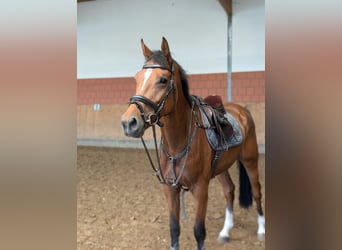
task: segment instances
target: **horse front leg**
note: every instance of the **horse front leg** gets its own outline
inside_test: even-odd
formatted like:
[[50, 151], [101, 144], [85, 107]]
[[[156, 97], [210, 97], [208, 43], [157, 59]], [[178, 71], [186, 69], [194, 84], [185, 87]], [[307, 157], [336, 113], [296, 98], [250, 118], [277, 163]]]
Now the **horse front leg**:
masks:
[[165, 185], [164, 184], [163, 188], [166, 199], [168, 204], [169, 216], [170, 233], [171, 241], [170, 250], [178, 250], [179, 248], [180, 222], [179, 224], [180, 212], [180, 190], [176, 188]]
[[208, 183], [206, 182], [201, 182], [196, 185], [192, 191], [191, 191], [194, 197], [195, 208], [196, 212], [195, 217], [194, 234], [197, 242], [197, 250], [204, 250], [205, 248], [204, 243], [206, 236], [205, 220], [207, 208], [208, 198]]

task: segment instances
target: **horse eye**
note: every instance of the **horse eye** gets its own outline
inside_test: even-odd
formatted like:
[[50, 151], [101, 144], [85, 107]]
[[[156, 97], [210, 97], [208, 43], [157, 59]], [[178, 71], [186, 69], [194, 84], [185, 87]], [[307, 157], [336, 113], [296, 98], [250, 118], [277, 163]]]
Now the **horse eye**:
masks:
[[167, 83], [168, 79], [164, 77], [161, 77], [159, 81], [159, 82], [163, 84]]

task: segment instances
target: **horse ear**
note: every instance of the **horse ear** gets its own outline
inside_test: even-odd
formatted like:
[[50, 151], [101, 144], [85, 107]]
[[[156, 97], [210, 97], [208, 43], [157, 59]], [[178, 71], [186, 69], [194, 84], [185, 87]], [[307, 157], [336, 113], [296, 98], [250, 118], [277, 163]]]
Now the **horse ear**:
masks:
[[153, 53], [144, 43], [143, 39], [141, 39], [141, 45], [144, 57], [145, 57], [145, 60], [147, 60]]
[[171, 65], [172, 60], [168, 44], [167, 39], [166, 41], [165, 37], [162, 37], [161, 50], [164, 55], [167, 59], [170, 65]]

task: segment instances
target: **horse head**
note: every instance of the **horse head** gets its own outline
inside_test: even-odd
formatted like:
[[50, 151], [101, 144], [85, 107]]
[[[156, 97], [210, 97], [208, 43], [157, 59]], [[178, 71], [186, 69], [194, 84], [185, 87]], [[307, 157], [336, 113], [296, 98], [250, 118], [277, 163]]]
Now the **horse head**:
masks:
[[175, 76], [174, 63], [171, 56], [167, 40], [163, 36], [161, 46], [161, 50], [157, 51], [152, 51], [147, 47], [141, 38], [141, 43], [142, 51], [145, 58], [145, 62], [141, 70], [135, 74], [136, 86], [136, 94], [131, 97], [129, 102], [129, 106], [125, 113], [122, 116], [121, 121], [122, 127], [126, 136], [135, 137], [141, 137], [148, 127], [156, 125], [163, 126], [163, 124], [160, 119], [172, 112], [176, 99], [176, 88], [174, 82]]

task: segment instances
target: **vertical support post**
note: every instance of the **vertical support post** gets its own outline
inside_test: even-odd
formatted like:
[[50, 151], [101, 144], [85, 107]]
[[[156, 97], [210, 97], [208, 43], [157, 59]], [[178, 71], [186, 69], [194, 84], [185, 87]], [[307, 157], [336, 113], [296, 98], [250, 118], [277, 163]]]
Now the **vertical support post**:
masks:
[[231, 102], [232, 100], [232, 13], [227, 12], [228, 19], [227, 38], [227, 101]]

